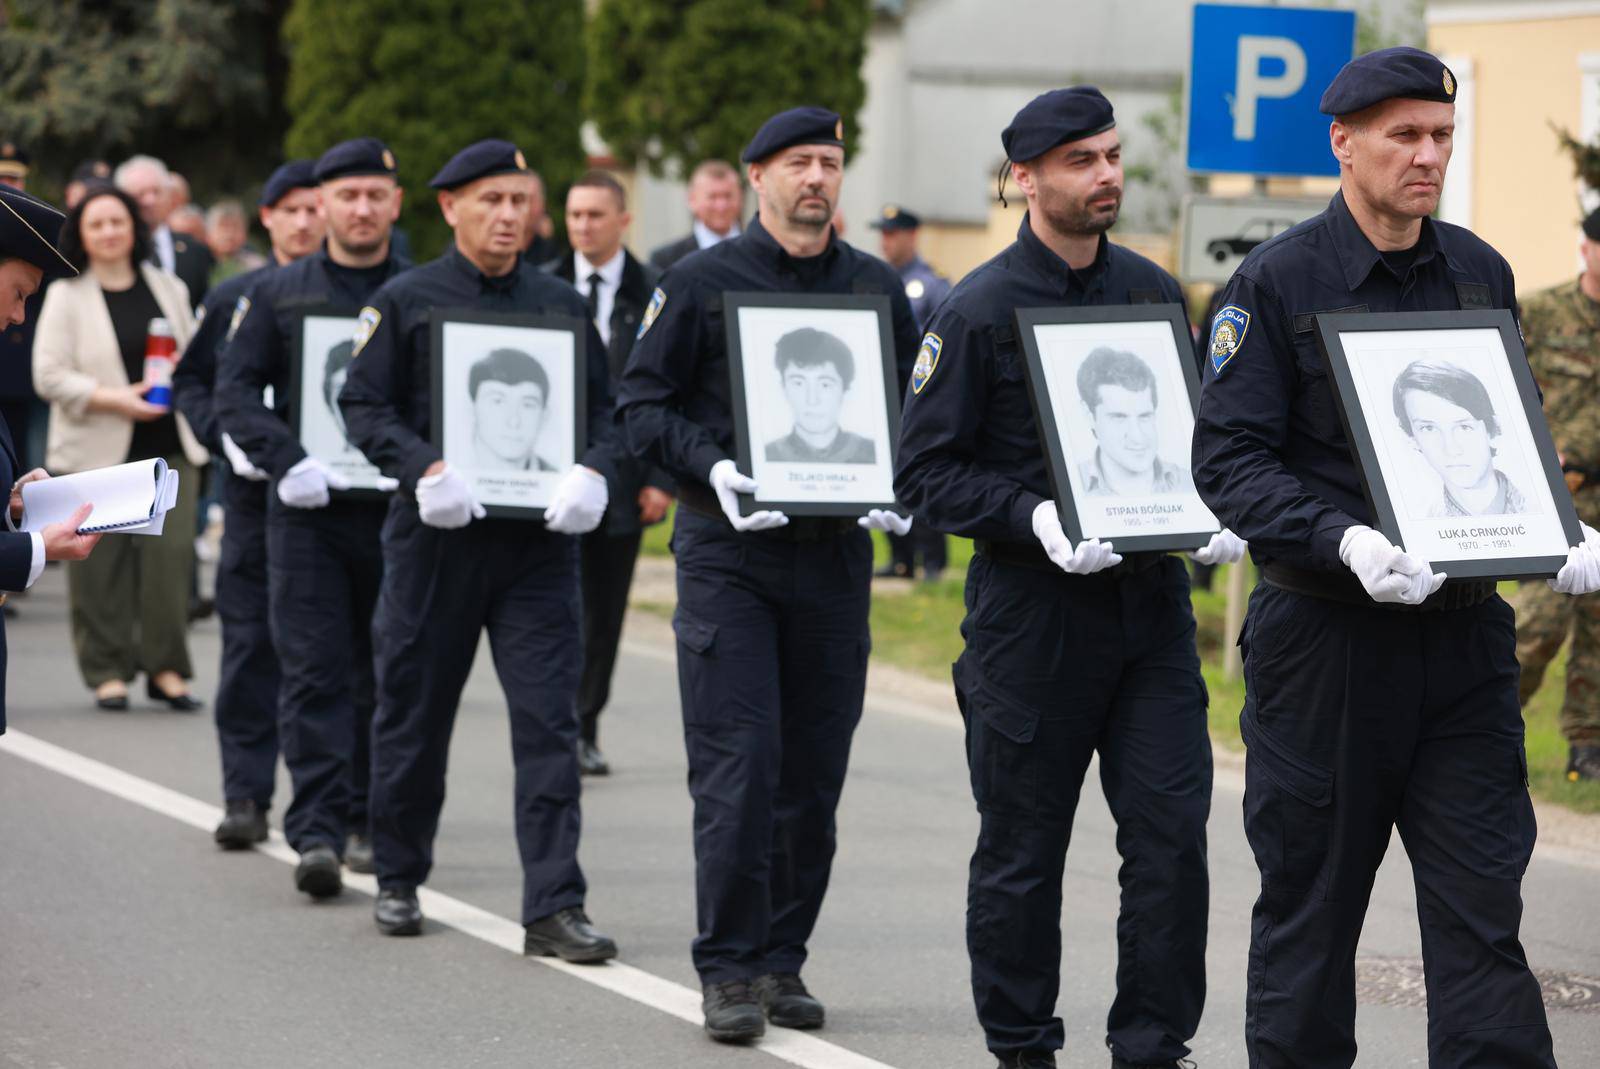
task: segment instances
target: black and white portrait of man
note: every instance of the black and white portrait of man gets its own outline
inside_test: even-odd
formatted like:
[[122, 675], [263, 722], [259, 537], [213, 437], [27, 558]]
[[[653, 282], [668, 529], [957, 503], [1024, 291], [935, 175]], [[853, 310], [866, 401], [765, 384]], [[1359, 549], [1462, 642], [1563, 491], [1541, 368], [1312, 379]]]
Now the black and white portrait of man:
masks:
[[1393, 412], [1413, 447], [1440, 479], [1440, 496], [1428, 506], [1428, 517], [1521, 514], [1528, 508], [1524, 494], [1496, 464], [1495, 441], [1502, 433], [1489, 393], [1480, 379], [1457, 365], [1444, 360], [1414, 360], [1396, 377], [1392, 390]]
[[496, 348], [472, 365], [467, 383], [472, 409], [472, 444], [475, 467], [485, 471], [557, 471], [535, 451], [545, 420], [550, 393], [550, 379], [543, 366], [531, 354], [512, 348]]
[[339, 343], [329, 349], [323, 369], [322, 397], [328, 413], [342, 437], [347, 451], [351, 451], [355, 448], [349, 443], [343, 416], [337, 401], [339, 394], [348, 378], [354, 350], [354, 340], [347, 340]]
[[1155, 374], [1144, 360], [1132, 353], [1102, 345], [1090, 352], [1078, 369], [1076, 380], [1078, 394], [1096, 442], [1093, 454], [1079, 463], [1078, 473], [1085, 494], [1093, 496], [1142, 496], [1193, 492], [1193, 483], [1186, 464], [1173, 463], [1160, 457], [1159, 391]]
[[856, 367], [850, 348], [835, 334], [804, 326], [782, 335], [776, 343], [774, 362], [792, 418], [791, 432], [765, 444], [765, 459], [770, 462], [875, 465], [877, 456], [873, 440], [842, 428], [840, 419], [846, 396], [855, 381]]

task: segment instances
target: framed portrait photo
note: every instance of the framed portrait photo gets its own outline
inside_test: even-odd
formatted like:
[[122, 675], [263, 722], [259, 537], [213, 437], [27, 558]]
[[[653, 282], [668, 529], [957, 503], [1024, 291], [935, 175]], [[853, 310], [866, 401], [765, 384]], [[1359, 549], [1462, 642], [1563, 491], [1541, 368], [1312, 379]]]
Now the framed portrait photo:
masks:
[[541, 520], [558, 482], [582, 454], [585, 439], [586, 385], [583, 321], [574, 317], [500, 314], [471, 310], [437, 309], [432, 315], [432, 439], [449, 465], [461, 472], [490, 516]]
[[338, 498], [385, 498], [394, 486], [348, 439], [342, 413], [336, 400], [351, 370], [357, 317], [310, 311], [301, 317], [297, 338], [298, 349], [291, 367], [291, 418], [294, 431], [307, 454], [350, 481], [350, 490], [330, 491]]
[[1553, 576], [1566, 561], [1569, 546], [1581, 543], [1580, 524], [1565, 483], [1515, 321], [1506, 309], [1443, 312], [1331, 314], [1317, 316], [1317, 337], [1378, 529], [1396, 545], [1427, 560], [1435, 570], [1456, 578], [1532, 578]]
[[1111, 541], [1119, 551], [1158, 551], [1201, 548], [1222, 527], [1194, 490], [1190, 456], [1199, 384], [1188, 323], [1179, 304], [1017, 309], [1016, 316], [1029, 389], [1064, 530], [1074, 543], [1090, 538]]
[[726, 293], [724, 299], [738, 465], [758, 483], [758, 493], [740, 496], [742, 513], [774, 508], [793, 515], [862, 516], [870, 509], [894, 509], [893, 469], [901, 384], [895, 366], [889, 299], [882, 295], [811, 295], [764, 293]]

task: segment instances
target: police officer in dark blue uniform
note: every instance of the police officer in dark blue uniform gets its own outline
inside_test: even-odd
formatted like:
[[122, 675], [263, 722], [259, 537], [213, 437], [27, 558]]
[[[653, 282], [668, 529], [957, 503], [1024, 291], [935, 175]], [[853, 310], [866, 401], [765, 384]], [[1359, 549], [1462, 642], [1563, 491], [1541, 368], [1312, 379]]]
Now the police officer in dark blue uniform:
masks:
[[[1455, 77], [1436, 57], [1412, 48], [1389, 48], [1355, 58], [1321, 97], [1342, 184], [1326, 211], [1251, 251], [1231, 279], [1212, 324], [1193, 452], [1195, 485], [1213, 511], [1249, 541], [1262, 572], [1240, 637], [1248, 689], [1240, 726], [1248, 749], [1244, 822], [1261, 874], [1249, 961], [1246, 1039], [1250, 1067], [1342, 1069], [1355, 1063], [1355, 954], [1373, 879], [1396, 825], [1413, 866], [1428, 988], [1430, 1067], [1554, 1067], [1539, 986], [1519, 945], [1520, 881], [1534, 843], [1534, 817], [1528, 794], [1512, 612], [1487, 581], [1450, 582], [1376, 532], [1314, 335], [1317, 313], [1514, 309], [1513, 274], [1503, 258], [1468, 230], [1433, 220], [1452, 147]], [[1600, 580], [1591, 543], [1575, 548], [1554, 585], [1572, 594]]]
[[[1096, 752], [1122, 858], [1117, 993], [1106, 1024], [1113, 1067], [1176, 1067], [1197, 1027], [1204, 999], [1208, 888], [1205, 827], [1211, 794], [1211, 758], [1187, 574], [1180, 559], [1160, 553], [1119, 553], [1093, 538], [1072, 546], [1062, 529], [1028, 392], [1013, 312], [1020, 307], [1183, 303], [1182, 291], [1167, 271], [1104, 237], [1120, 210], [1124, 174], [1112, 106], [1095, 87], [1081, 86], [1044, 93], [1021, 109], [1001, 136], [1007, 159], [1030, 208], [1012, 245], [961, 281], [935, 314], [919, 350], [901, 429], [896, 492], [922, 522], [977, 540], [966, 588], [965, 650], [955, 667], [956, 694], [966, 722], [969, 772], [982, 823], [970, 870], [967, 927], [975, 1001], [988, 1046], [1002, 1066], [1051, 1067], [1065, 1033], [1054, 1011], [1060, 980], [1061, 877], [1083, 774]], [[1224, 530], [1195, 556], [1211, 561], [1238, 560], [1243, 544]]]
[[692, 953], [704, 987], [705, 1030], [718, 1041], [745, 1042], [764, 1033], [763, 1009], [776, 1026], [820, 1028], [825, 1012], [798, 977], [828, 881], [835, 844], [834, 816], [863, 699], [869, 639], [867, 620], [872, 549], [864, 527], [903, 532], [908, 520], [876, 510], [866, 518], [790, 518], [768, 509], [741, 518], [735, 494], [755, 491], [756, 483], [735, 469], [723, 298], [727, 291], [827, 294], [881, 293], [889, 295], [897, 355], [906, 376], [916, 344], [916, 328], [899, 279], [886, 264], [836, 239], [831, 227], [845, 163], [842, 121], [826, 108], [802, 107], [778, 114], [764, 124], [742, 154], [759, 201], [759, 216], [742, 234], [678, 261], [655, 291], [619, 387], [619, 411], [632, 449], [679, 481], [680, 502], [673, 539], [678, 584], [677, 633], [681, 700], [695, 817], [698, 929]]
[[[594, 929], [583, 909], [586, 885], [577, 861], [580, 820], [576, 691], [582, 659], [577, 535], [600, 525], [618, 449], [605, 349], [576, 290], [519, 258], [533, 182], [522, 153], [509, 142], [488, 139], [460, 151], [431, 180], [456, 239], [445, 255], [382, 286], [362, 312], [353, 369], [339, 400], [351, 441], [399, 485], [382, 532], [384, 577], [374, 632], [379, 694], [373, 732], [372, 818], [379, 893], [374, 920], [386, 935], [416, 935], [422, 928], [415, 888], [427, 878], [444, 791], [447, 751], [457, 707], [483, 628], [487, 628], [509, 712], [516, 777], [516, 831], [524, 872], [525, 951], [585, 963], [614, 957], [617, 944]], [[586, 369], [588, 449], [559, 482], [542, 526], [525, 520], [487, 519], [463, 473], [446, 464], [430, 437], [432, 414], [432, 313], [435, 308], [571, 317], [581, 323]]]
[[370, 729], [374, 697], [371, 625], [382, 574], [380, 533], [388, 502], [333, 496], [350, 487], [344, 476], [307, 452], [289, 426], [296, 409], [293, 364], [300, 349], [303, 318], [309, 314], [356, 317], [378, 287], [411, 265], [391, 252], [390, 233], [403, 199], [393, 153], [379, 139], [367, 137], [338, 143], [319, 158], [313, 171], [327, 232], [322, 249], [271, 273], [254, 286], [226, 350], [218, 378], [218, 421], [248, 461], [273, 479], [266, 526], [271, 633], [284, 672], [278, 705], [283, 754], [295, 791], [284, 818], [285, 837], [301, 856], [294, 878], [298, 890], [320, 899], [342, 889], [341, 858], [356, 872], [372, 871], [367, 812]]
[[276, 169], [264, 184], [260, 198], [261, 218], [272, 243], [272, 263], [226, 280], [210, 290], [200, 310], [198, 327], [173, 374], [174, 402], [211, 454], [223, 454], [229, 466], [222, 474], [221, 496], [226, 515], [216, 579], [216, 599], [222, 634], [221, 666], [215, 699], [215, 716], [221, 760], [225, 815], [214, 831], [214, 840], [225, 849], [243, 849], [268, 838], [267, 814], [273, 793], [278, 752], [279, 662], [272, 646], [268, 616], [266, 541], [267, 479], [217, 426], [215, 410], [216, 361], [236, 320], [250, 306], [246, 294], [268, 272], [314, 251], [324, 235], [313, 175], [314, 160], [293, 160]]

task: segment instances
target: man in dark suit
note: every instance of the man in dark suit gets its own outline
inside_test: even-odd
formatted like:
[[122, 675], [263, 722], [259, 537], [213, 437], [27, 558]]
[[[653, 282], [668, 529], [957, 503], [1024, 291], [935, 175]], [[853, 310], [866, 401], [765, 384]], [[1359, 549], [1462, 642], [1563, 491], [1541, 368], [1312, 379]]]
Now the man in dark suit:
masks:
[[[578, 707], [581, 718], [580, 773], [605, 776], [610, 769], [597, 744], [597, 720], [607, 700], [631, 584], [644, 527], [663, 521], [672, 500], [674, 483], [663, 471], [624, 454], [601, 526], [581, 539], [581, 586], [583, 598], [584, 662], [578, 693]], [[579, 290], [605, 346], [613, 383], [624, 368], [655, 286], [656, 272], [636, 259], [623, 245], [623, 234], [630, 222], [623, 186], [608, 172], [592, 171], [579, 178], [569, 190], [566, 202], [566, 225], [573, 252], [549, 264], [549, 270]]]
[[691, 174], [687, 196], [693, 223], [691, 233], [651, 252], [650, 264], [663, 272], [689, 254], [739, 235], [743, 193], [740, 175], [726, 160], [708, 159], [699, 163]]
[[197, 308], [202, 305], [208, 289], [213, 260], [210, 252], [202, 242], [172, 231], [167, 223], [174, 206], [174, 191], [171, 172], [161, 160], [147, 155], [135, 155], [119, 166], [115, 173], [115, 184], [135, 199], [151, 236], [151, 262], [183, 281], [188, 289], [191, 303]]
[[[8, 185], [0, 184], [0, 326], [21, 325], [26, 314], [25, 300], [39, 289], [45, 277], [69, 276], [78, 274], [46, 235], [59, 235], [64, 219], [62, 212]], [[92, 513], [92, 503], [82, 504], [69, 520], [47, 526], [34, 534], [15, 530], [22, 517], [21, 486], [50, 476], [42, 469], [34, 469], [17, 479], [18, 457], [9, 432], [0, 420], [0, 485], [11, 485], [5, 528], [0, 531], [0, 591], [18, 592], [34, 584], [48, 560], [81, 560], [88, 556], [102, 535], [80, 535], [77, 530]], [[6, 655], [3, 626], [0, 622], [0, 734], [5, 731], [4, 682]]]

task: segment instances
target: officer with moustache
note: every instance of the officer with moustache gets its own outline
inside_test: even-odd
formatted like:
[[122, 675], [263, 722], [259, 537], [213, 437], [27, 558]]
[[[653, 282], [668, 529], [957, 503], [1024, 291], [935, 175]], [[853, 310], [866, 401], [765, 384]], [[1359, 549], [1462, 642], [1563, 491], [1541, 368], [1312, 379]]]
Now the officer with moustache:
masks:
[[232, 328], [249, 308], [248, 292], [268, 272], [314, 252], [323, 240], [324, 226], [317, 199], [313, 160], [293, 160], [277, 168], [263, 185], [258, 213], [271, 241], [272, 261], [262, 268], [232, 277], [209, 291], [199, 313], [199, 324], [173, 374], [174, 403], [212, 455], [223, 454], [229, 465], [222, 473], [221, 497], [226, 515], [216, 579], [216, 599], [222, 637], [221, 665], [215, 698], [215, 717], [221, 761], [225, 813], [213, 836], [223, 849], [244, 849], [268, 838], [267, 815], [273, 795], [278, 755], [279, 664], [270, 636], [266, 552], [267, 478], [217, 426], [215, 397], [218, 357]]
[[[1163, 553], [1119, 553], [1094, 538], [1072, 545], [1061, 527], [1013, 319], [1016, 308], [1184, 302], [1178, 283], [1160, 267], [1105, 238], [1119, 213], [1123, 187], [1120, 139], [1110, 102], [1093, 86], [1047, 92], [1021, 108], [1000, 139], [1029, 209], [1013, 244], [962, 280], [934, 315], [920, 347], [902, 422], [895, 491], [921, 521], [977, 541], [966, 587], [965, 647], [954, 672], [980, 829], [970, 868], [967, 927], [973, 993], [989, 1049], [1004, 1067], [1053, 1067], [1065, 1030], [1055, 1011], [1061, 964], [1060, 919], [1063, 868], [1082, 780], [1095, 754], [1122, 858], [1117, 991], [1107, 1019], [1107, 1041], [1114, 1069], [1176, 1069], [1188, 1051], [1204, 1002], [1208, 890], [1206, 833], [1213, 770], [1187, 571], [1178, 558]], [[1244, 544], [1224, 530], [1194, 557], [1212, 563], [1238, 560]]]
[[[576, 691], [582, 658], [577, 540], [600, 524], [615, 475], [616, 438], [606, 352], [576, 291], [520, 258], [533, 183], [523, 154], [510, 142], [486, 139], [459, 151], [431, 180], [455, 239], [448, 252], [381, 287], [364, 310], [351, 374], [339, 398], [350, 440], [399, 485], [382, 531], [383, 581], [374, 631], [379, 699], [373, 729], [373, 832], [379, 889], [374, 922], [388, 936], [418, 935], [423, 921], [415, 890], [427, 878], [444, 793], [448, 745], [460, 698], [483, 630], [487, 630], [508, 707], [516, 782], [516, 833], [524, 871], [525, 952], [588, 964], [616, 956], [616, 942], [596, 930], [583, 910], [586, 886], [577, 858], [580, 824]], [[435, 308], [571, 317], [583, 324], [589, 443], [581, 461], [562, 476], [541, 526], [520, 519], [487, 519], [464, 474], [448, 465], [432, 441], [432, 315]]]
[[[273, 489], [268, 503], [267, 546], [271, 633], [282, 667], [279, 713], [283, 754], [295, 792], [283, 819], [286, 837], [301, 856], [295, 872], [295, 887], [313, 898], [330, 897], [342, 889], [341, 858], [356, 872], [372, 871], [368, 820], [369, 740], [373, 701], [371, 623], [382, 573], [379, 537], [387, 502], [334, 497], [348, 482], [306, 451], [290, 428], [299, 399], [291, 386], [302, 321], [307, 314], [355, 317], [377, 288], [410, 265], [392, 254], [389, 235], [402, 206], [395, 157], [380, 140], [368, 137], [337, 143], [318, 159], [313, 172], [327, 233], [323, 249], [267, 275], [255, 286], [221, 361], [218, 392], [219, 424], [251, 465], [271, 476]], [[263, 391], [271, 388], [272, 406], [264, 404]]]
[[758, 489], [735, 465], [723, 299], [727, 291], [824, 294], [887, 293], [903, 381], [916, 345], [916, 328], [899, 279], [888, 265], [838, 240], [831, 227], [844, 165], [843, 125], [837, 114], [817, 106], [778, 113], [761, 127], [742, 154], [759, 201], [759, 215], [740, 236], [688, 256], [672, 268], [655, 291], [619, 389], [619, 410], [632, 450], [678, 479], [680, 504], [672, 543], [677, 562], [678, 606], [674, 618], [695, 834], [698, 928], [692, 954], [702, 982], [706, 1032], [720, 1042], [747, 1042], [764, 1034], [765, 1018], [782, 1027], [820, 1028], [825, 1011], [798, 976], [828, 882], [835, 845], [834, 816], [864, 695], [872, 548], [863, 527], [904, 533], [910, 521], [879, 510], [862, 519], [799, 518], [768, 509], [741, 517], [737, 495]]

